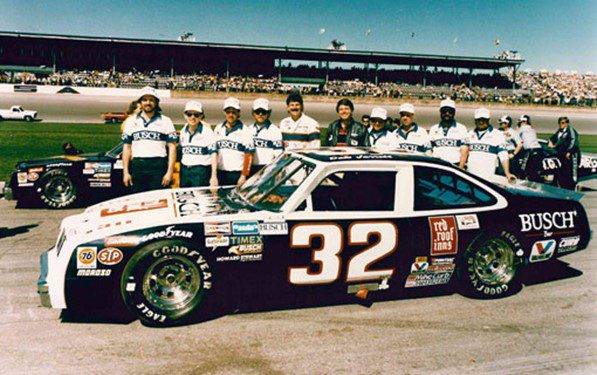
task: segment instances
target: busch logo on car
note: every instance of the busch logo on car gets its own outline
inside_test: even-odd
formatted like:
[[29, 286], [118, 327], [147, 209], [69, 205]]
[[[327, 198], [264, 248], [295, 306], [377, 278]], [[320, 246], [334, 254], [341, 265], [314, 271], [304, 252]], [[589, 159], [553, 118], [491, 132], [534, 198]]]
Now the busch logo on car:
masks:
[[520, 214], [519, 217], [521, 221], [521, 232], [527, 232], [532, 230], [537, 231], [556, 229], [566, 229], [575, 228], [575, 221], [574, 219], [577, 215], [577, 211], [560, 212], [546, 212], [542, 213]]

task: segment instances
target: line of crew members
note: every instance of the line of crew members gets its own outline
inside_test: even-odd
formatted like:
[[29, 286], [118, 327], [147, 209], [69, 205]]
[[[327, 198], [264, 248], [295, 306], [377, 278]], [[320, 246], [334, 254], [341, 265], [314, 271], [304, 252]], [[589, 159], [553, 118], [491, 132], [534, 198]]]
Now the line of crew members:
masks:
[[[225, 120], [213, 129], [205, 122], [202, 103], [192, 100], [186, 103], [184, 110], [185, 123], [178, 137], [171, 119], [161, 113], [157, 91], [152, 88], [145, 88], [138, 100], [138, 111], [123, 123], [123, 182], [135, 192], [153, 190], [168, 186], [172, 181], [178, 148], [181, 157], [180, 187], [241, 185], [253, 174], [270, 163], [285, 150], [321, 147], [319, 123], [304, 113], [304, 104], [300, 94], [290, 94], [286, 101], [289, 116], [282, 120], [279, 127], [270, 122], [271, 110], [269, 100], [261, 98], [254, 101], [252, 108], [253, 124], [244, 124], [240, 119], [241, 111], [240, 100], [231, 97], [225, 100], [223, 107]], [[339, 118], [329, 125], [323, 146], [368, 146], [384, 151], [399, 151], [424, 154], [440, 158], [481, 177], [490, 178], [498, 165], [509, 181], [516, 179], [510, 171], [510, 159], [522, 156], [522, 170], [537, 168], [534, 150], [541, 148], [536, 134], [526, 114], [519, 119], [519, 132], [512, 129], [512, 120], [508, 115], [499, 119], [500, 131], [490, 125], [490, 111], [482, 107], [474, 112], [475, 129], [467, 131], [466, 127], [455, 120], [456, 106], [454, 101], [447, 99], [440, 102], [440, 122], [427, 131], [415, 123], [415, 107], [408, 102], [399, 106], [399, 120], [395, 129], [389, 121], [387, 109], [376, 107], [359, 122], [353, 118], [354, 104], [348, 99], [340, 99], [335, 107]], [[570, 169], [568, 184], [575, 184], [575, 172], [580, 156], [578, 152], [578, 134], [569, 125], [569, 119], [559, 118], [560, 129], [550, 139], [549, 146], [562, 154], [564, 166]]]

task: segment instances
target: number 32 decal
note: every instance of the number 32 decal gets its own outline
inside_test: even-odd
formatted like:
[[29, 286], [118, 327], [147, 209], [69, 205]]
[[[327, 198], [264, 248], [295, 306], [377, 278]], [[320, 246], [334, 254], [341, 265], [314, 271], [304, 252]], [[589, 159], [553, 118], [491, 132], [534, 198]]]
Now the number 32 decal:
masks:
[[[343, 232], [341, 227], [334, 223], [322, 223], [320, 224], [300, 224], [293, 227], [290, 236], [290, 245], [292, 249], [311, 248], [312, 240], [317, 237], [321, 238], [321, 247], [317, 249], [312, 249], [312, 262], [318, 266], [318, 271], [312, 271], [310, 267], [290, 267], [288, 276], [291, 284], [303, 285], [332, 283], [340, 277], [341, 271], [341, 261], [340, 254], [343, 249]], [[369, 245], [369, 237], [373, 234], [378, 235], [378, 241], [351, 257], [347, 263], [346, 282], [373, 280], [392, 277], [395, 268], [389, 269], [370, 270], [369, 267], [374, 263], [388, 256], [396, 250], [398, 242], [398, 230], [392, 222], [355, 222], [348, 227], [348, 245]]]

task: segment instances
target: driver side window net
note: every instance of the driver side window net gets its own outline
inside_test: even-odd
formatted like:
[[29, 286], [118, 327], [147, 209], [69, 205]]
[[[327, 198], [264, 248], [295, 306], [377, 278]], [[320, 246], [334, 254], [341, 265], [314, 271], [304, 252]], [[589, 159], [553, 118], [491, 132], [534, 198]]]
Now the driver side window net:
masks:
[[421, 167], [415, 167], [415, 210], [428, 210], [465, 207], [486, 206], [494, 204], [497, 201], [494, 197], [470, 182], [448, 171], [433, 168]]
[[373, 172], [363, 171], [346, 171], [329, 174], [312, 193], [313, 211], [394, 211], [395, 186], [396, 172], [387, 172], [377, 171]]

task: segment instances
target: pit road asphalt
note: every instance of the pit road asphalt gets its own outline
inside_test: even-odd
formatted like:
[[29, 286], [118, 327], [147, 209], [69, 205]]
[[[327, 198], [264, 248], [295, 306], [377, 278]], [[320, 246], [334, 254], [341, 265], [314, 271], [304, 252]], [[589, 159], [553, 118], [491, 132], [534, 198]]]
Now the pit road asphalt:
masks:
[[[588, 249], [570, 255], [542, 274], [551, 281], [539, 283], [542, 277], [536, 274], [519, 294], [504, 299], [487, 301], [468, 299], [457, 294], [444, 296], [376, 303], [370, 308], [351, 305], [232, 315], [189, 326], [161, 329], [148, 328], [135, 321], [129, 324], [76, 322], [60, 322], [60, 311], [41, 307], [36, 291], [40, 254], [55, 243], [61, 218], [83, 210], [15, 209], [15, 202], [0, 200], [0, 333], [0, 373], [21, 374], [44, 373], [160, 373], [166, 371], [181, 373], [243, 374], [282, 373], [294, 374], [345, 373], [369, 374], [470, 373], [521, 374], [541, 373], [597, 373], [597, 305], [595, 295], [597, 283], [597, 243], [594, 238]], [[597, 221], [597, 191], [585, 195], [583, 202], [588, 211], [592, 227]]]

